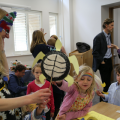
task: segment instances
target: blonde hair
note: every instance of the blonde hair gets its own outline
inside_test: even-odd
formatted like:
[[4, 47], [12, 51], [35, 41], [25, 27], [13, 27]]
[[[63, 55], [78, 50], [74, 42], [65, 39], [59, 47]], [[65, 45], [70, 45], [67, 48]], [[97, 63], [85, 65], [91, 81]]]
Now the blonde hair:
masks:
[[47, 42], [47, 44], [55, 47], [56, 39], [52, 38], [50, 38]]
[[27, 112], [32, 112], [35, 108], [36, 110], [37, 104], [28, 104], [30, 105], [26, 105], [21, 107], [22, 111], [22, 117], [24, 118], [27, 114]]
[[0, 8], [0, 20], [7, 14], [9, 13], [4, 10]]
[[55, 35], [52, 35], [50, 38], [52, 37], [57, 40], [59, 38]]
[[34, 73], [36, 67], [40, 67], [41, 69], [41, 63], [37, 63], [32, 69], [32, 73]]
[[[3, 59], [2, 53], [3, 54], [1, 50], [0, 52], [0, 73], [5, 76], [9, 75], [9, 74], [5, 68], [4, 69], [4, 65], [3, 67], [5, 61]], [[9, 13], [4, 10], [0, 8], [0, 20], [7, 14]], [[0, 35], [0, 41], [2, 41], [2, 37]]]
[[[3, 57], [2, 54], [3, 54], [1, 50], [0, 53], [0, 73], [5, 76], [9, 75], [9, 74], [3, 65], [4, 65], [4, 61], [5, 62]], [[0, 41], [2, 41], [2, 37], [0, 35]]]
[[90, 97], [91, 100], [93, 97], [93, 91], [95, 87], [95, 84], [94, 73], [91, 67], [90, 67], [86, 65], [81, 65], [79, 68], [79, 74], [77, 75], [75, 74], [74, 78], [75, 82], [74, 83], [76, 86], [78, 91], [81, 93], [81, 89], [78, 84], [76, 80], [81, 80], [81, 77], [86, 73], [90, 71], [91, 71], [93, 76], [92, 77], [93, 80], [91, 85], [86, 91], [86, 92]]
[[32, 42], [31, 43], [30, 52], [33, 53], [35, 46], [41, 44], [47, 44], [44, 38], [44, 34], [39, 30], [35, 30], [32, 35]]

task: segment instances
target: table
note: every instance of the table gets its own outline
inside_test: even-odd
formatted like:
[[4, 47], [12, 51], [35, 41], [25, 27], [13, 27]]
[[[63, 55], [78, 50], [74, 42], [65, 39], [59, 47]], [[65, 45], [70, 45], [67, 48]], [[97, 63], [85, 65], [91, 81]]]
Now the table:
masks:
[[[116, 119], [120, 117], [120, 113], [115, 112], [118, 110], [120, 110], [120, 106], [118, 106], [104, 102], [101, 102], [95, 105], [90, 108], [90, 111], [94, 111], [104, 115], [111, 118]], [[73, 120], [77, 120], [79, 119], [75, 119]]]

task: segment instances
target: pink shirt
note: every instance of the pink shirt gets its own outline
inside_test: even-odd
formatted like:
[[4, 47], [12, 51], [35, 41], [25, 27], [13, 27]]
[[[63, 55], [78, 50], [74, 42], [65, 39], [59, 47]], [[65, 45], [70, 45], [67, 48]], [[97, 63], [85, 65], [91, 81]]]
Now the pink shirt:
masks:
[[82, 110], [75, 112], [67, 112], [75, 101], [78, 95], [80, 95], [76, 88], [77, 87], [73, 84], [72, 86], [68, 87], [68, 83], [67, 82], [63, 80], [61, 87], [57, 87], [60, 89], [66, 92], [67, 92], [64, 98], [62, 105], [61, 105], [59, 114], [61, 117], [62, 114], [66, 114], [66, 120], [68, 120], [81, 117], [86, 115], [89, 111], [89, 110], [92, 105], [92, 101], [89, 102]]

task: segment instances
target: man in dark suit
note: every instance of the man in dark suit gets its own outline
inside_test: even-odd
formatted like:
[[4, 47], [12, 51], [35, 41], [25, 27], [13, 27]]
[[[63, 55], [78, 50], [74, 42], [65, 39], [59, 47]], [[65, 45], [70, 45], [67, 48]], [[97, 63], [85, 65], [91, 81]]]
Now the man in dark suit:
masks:
[[93, 41], [93, 53], [92, 51], [93, 57], [93, 71], [96, 72], [97, 70], [98, 69], [99, 69], [101, 77], [103, 84], [104, 82], [106, 83], [106, 87], [104, 89], [105, 92], [107, 92], [109, 87], [111, 83], [110, 80], [111, 82], [110, 78], [111, 80], [112, 63], [112, 58], [111, 60], [112, 55], [111, 52], [111, 48], [109, 48], [107, 47], [111, 45], [111, 37], [110, 33], [111, 33], [114, 27], [114, 22], [113, 20], [108, 18], [109, 19], [105, 19], [103, 23], [103, 31], [96, 36]]

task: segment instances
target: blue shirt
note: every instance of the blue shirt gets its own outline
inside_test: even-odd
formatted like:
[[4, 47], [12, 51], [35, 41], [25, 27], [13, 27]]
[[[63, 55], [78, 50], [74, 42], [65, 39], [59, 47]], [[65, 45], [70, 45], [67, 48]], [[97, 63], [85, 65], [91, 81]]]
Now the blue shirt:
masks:
[[105, 99], [102, 100], [107, 101], [109, 101], [107, 102], [115, 105], [120, 106], [120, 85], [118, 85], [118, 82], [114, 82], [116, 83], [112, 83], [109, 88], [108, 92], [109, 94], [108, 95], [104, 94], [105, 95]]
[[[107, 44], [108, 45], [110, 45], [111, 47], [110, 34], [106, 34], [104, 30], [103, 31], [103, 32], [105, 36]], [[107, 48], [107, 51], [104, 57], [105, 58], [111, 58], [112, 57], [111, 48]]]
[[27, 87], [28, 86], [24, 86], [24, 82], [23, 78], [18, 79], [18, 78], [19, 77], [15, 76], [14, 72], [13, 74], [8, 75], [10, 76], [8, 83], [8, 88], [10, 91], [13, 96], [14, 94], [14, 97], [18, 97], [21, 96], [26, 95]]
[[24, 120], [46, 120], [46, 115], [45, 117], [44, 109], [41, 114], [37, 116], [36, 113], [37, 108], [33, 110], [32, 113], [29, 114], [25, 116]]

